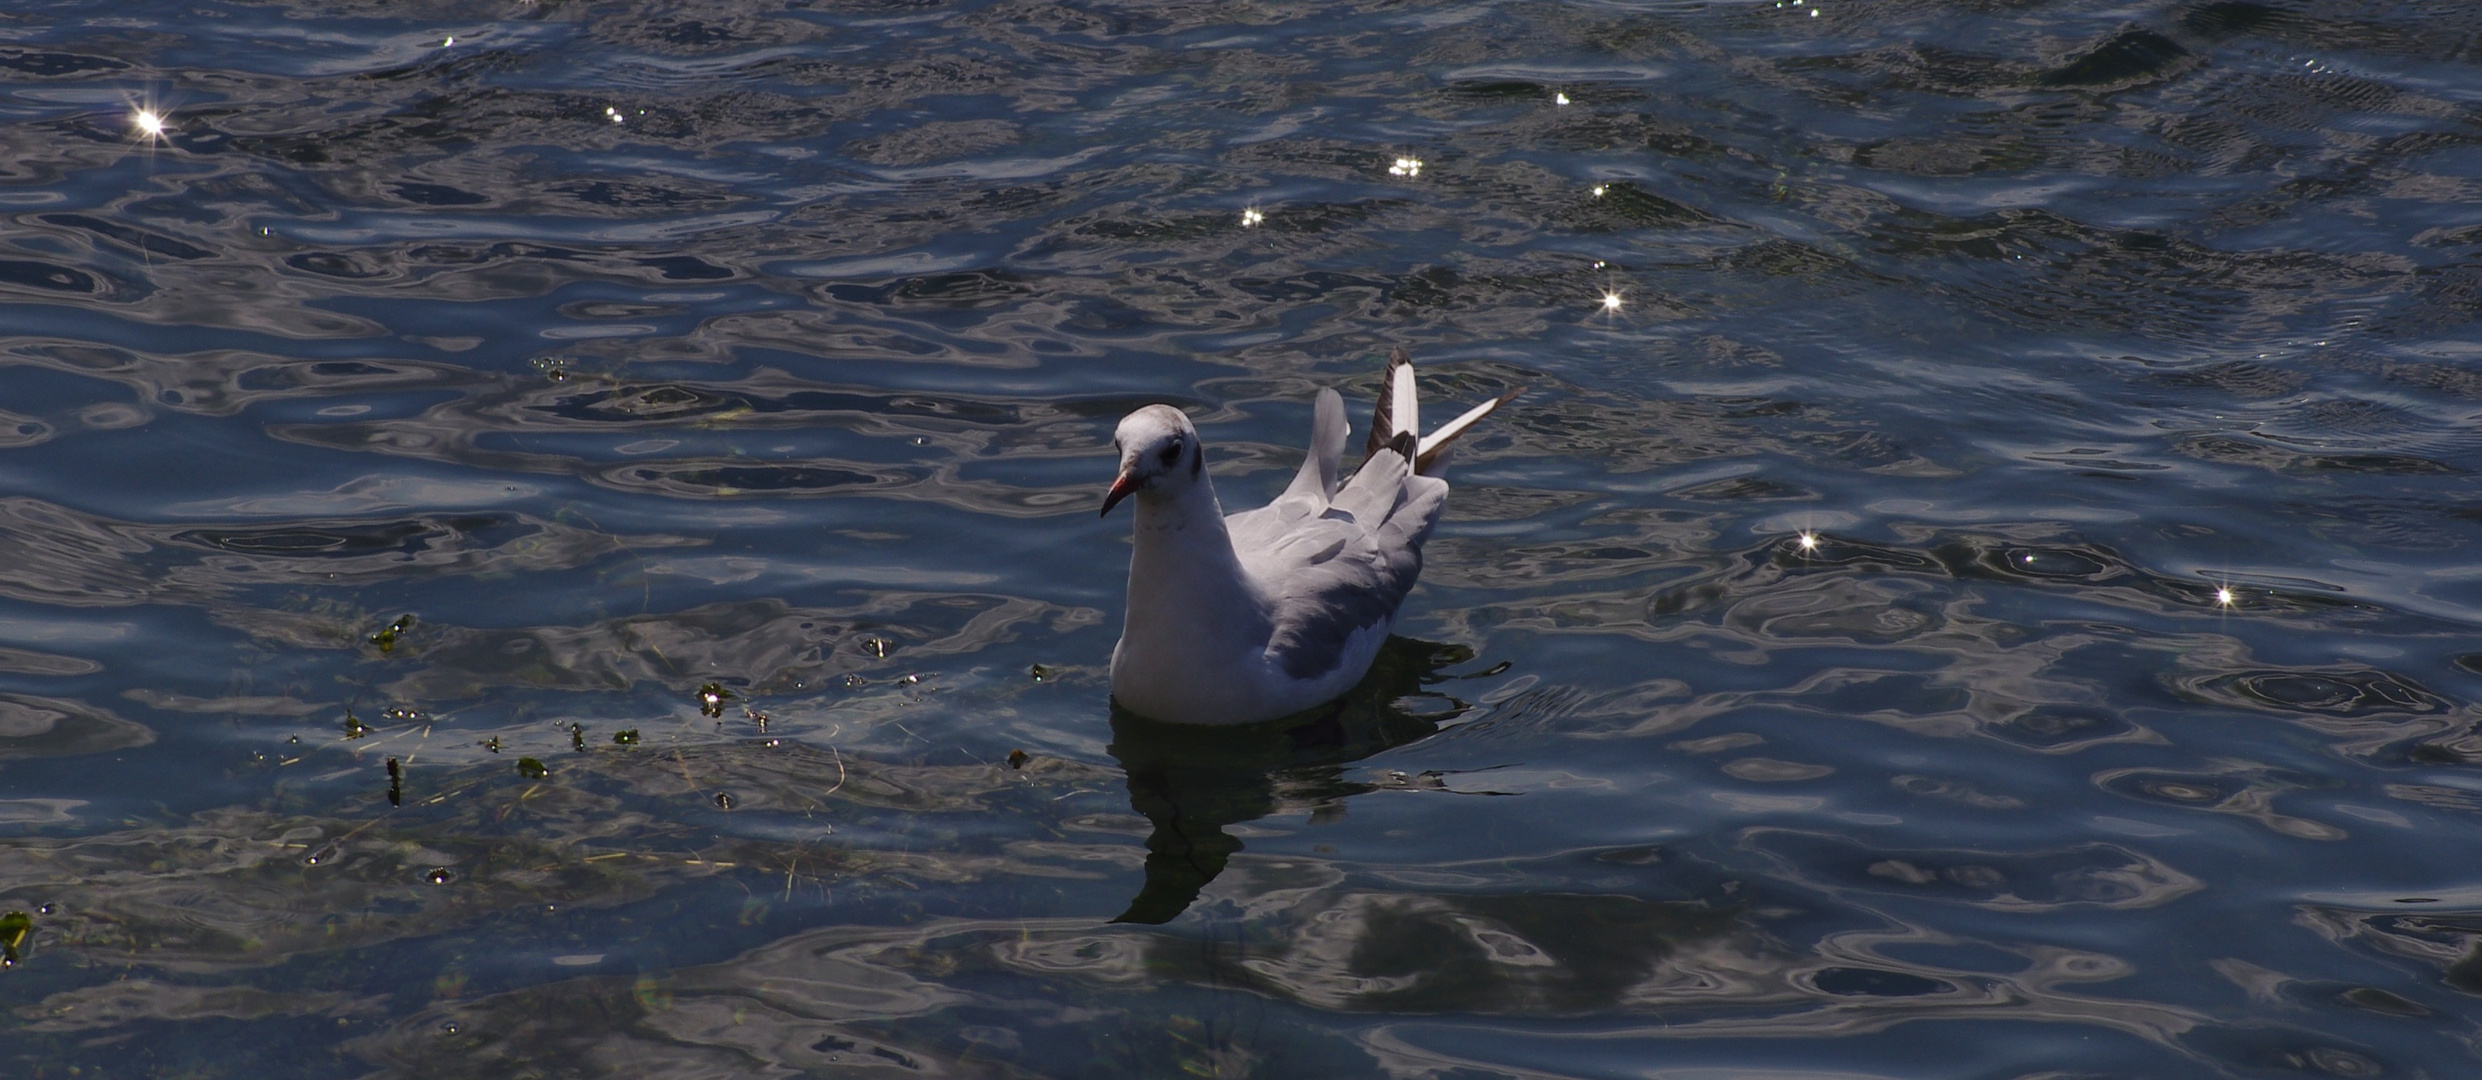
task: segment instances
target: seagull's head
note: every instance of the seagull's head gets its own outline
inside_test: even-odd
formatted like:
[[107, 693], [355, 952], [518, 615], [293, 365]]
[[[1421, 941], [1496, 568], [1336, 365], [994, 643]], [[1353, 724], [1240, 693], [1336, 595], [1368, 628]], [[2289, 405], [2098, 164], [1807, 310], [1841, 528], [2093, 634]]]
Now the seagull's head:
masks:
[[1134, 493], [1171, 493], [1196, 483], [1203, 473], [1203, 456], [1196, 432], [1187, 417], [1176, 408], [1160, 404], [1146, 406], [1126, 416], [1116, 430], [1115, 446], [1120, 456], [1119, 472], [1102, 505], [1104, 515], [1123, 499]]

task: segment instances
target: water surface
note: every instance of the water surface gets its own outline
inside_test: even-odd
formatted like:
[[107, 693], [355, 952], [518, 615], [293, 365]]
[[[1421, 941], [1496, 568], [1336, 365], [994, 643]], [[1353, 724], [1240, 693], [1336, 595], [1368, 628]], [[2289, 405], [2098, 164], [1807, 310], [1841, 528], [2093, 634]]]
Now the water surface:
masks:
[[[205, 3], [171, 10], [64, 1], [0, 15], [0, 904], [32, 919], [0, 986], [9, 1076], [387, 1077], [812, 1076], [1705, 1077], [2470, 1076], [2482, 1041], [2482, 645], [2476, 645], [2482, 461], [2482, 9], [2470, 3], [1300, 3]], [[1415, 353], [1439, 408], [1526, 388], [1463, 449], [1447, 516], [1380, 672], [1332, 715], [1206, 734], [1114, 715], [1107, 702], [1129, 522], [1095, 517], [1117, 417], [1154, 400], [1192, 412], [1229, 505], [1270, 497], [1298, 464], [1314, 391], [1337, 386], [1360, 413], [1393, 346]]]

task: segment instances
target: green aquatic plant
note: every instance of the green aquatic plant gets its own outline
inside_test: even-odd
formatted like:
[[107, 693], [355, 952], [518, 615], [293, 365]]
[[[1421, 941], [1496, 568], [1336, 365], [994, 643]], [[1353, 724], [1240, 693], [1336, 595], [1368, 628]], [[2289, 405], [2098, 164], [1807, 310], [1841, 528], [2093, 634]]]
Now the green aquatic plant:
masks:
[[21, 959], [20, 950], [29, 936], [33, 926], [32, 916], [23, 911], [12, 910], [0, 916], [0, 964], [13, 966]]
[[409, 613], [399, 617], [384, 628], [369, 637], [369, 643], [377, 648], [384, 654], [390, 653], [406, 633], [410, 631], [415, 622], [415, 617]]

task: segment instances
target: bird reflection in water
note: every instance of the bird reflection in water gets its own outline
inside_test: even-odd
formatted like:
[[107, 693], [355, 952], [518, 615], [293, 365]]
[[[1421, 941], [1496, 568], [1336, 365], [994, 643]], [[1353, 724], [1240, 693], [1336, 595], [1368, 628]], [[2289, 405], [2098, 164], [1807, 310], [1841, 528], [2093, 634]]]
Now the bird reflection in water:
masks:
[[1345, 765], [1434, 734], [1470, 706], [1429, 687], [1450, 678], [1442, 670], [1473, 658], [1470, 648], [1389, 637], [1363, 681], [1341, 699], [1304, 713], [1245, 726], [1162, 723], [1114, 706], [1112, 713], [1113, 742], [1108, 749], [1125, 769], [1132, 807], [1151, 822], [1143, 890], [1113, 922], [1163, 924], [1182, 914], [1243, 845], [1224, 828], [1289, 810], [1311, 809], [1314, 815], [1341, 814], [1342, 800], [1380, 787], [1345, 779]]

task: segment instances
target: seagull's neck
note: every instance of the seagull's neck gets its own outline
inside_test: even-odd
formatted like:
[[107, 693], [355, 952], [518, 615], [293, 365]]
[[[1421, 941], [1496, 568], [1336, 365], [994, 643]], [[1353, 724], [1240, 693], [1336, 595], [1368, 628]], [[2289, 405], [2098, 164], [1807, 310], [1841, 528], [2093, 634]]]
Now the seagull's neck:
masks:
[[1264, 606], [1240, 565], [1211, 483], [1201, 475], [1194, 484], [1163, 494], [1143, 493], [1136, 498], [1134, 543], [1124, 638], [1171, 649], [1227, 636], [1264, 639]]

